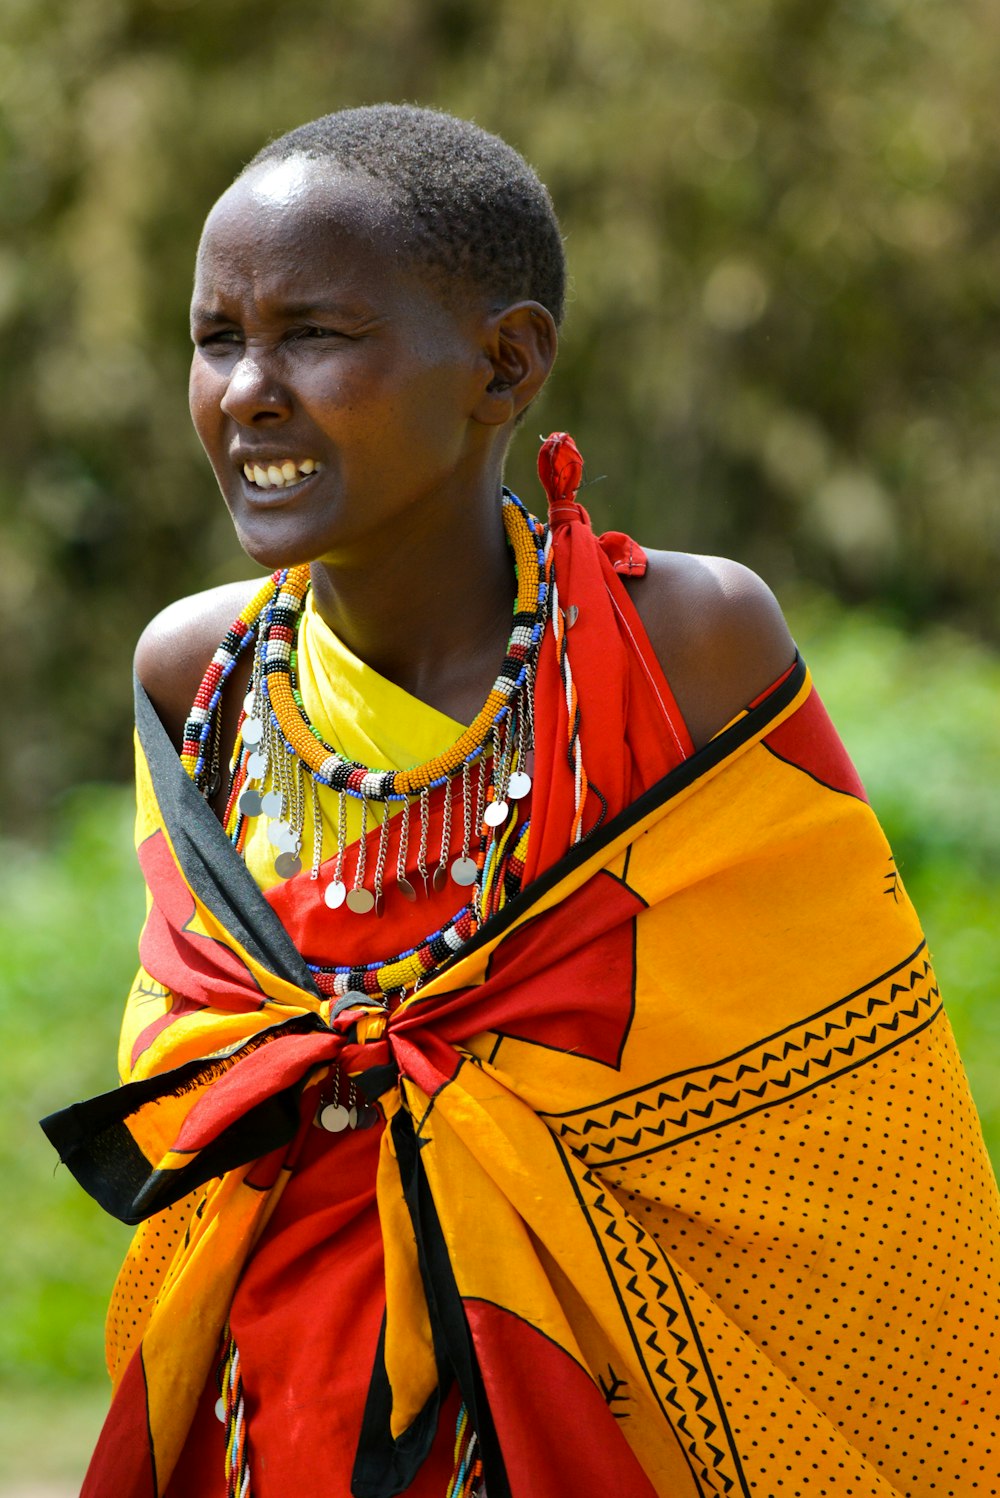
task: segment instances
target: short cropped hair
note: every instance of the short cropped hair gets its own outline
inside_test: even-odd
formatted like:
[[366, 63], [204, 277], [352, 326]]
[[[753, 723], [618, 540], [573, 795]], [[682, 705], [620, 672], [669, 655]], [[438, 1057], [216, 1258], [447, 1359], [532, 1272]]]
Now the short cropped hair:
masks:
[[382, 186], [400, 217], [414, 261], [439, 281], [453, 285], [457, 276], [492, 301], [536, 300], [560, 323], [564, 309], [565, 263], [562, 238], [550, 196], [535, 172], [510, 145], [472, 123], [434, 110], [407, 105], [383, 104], [338, 111], [296, 128], [264, 146], [245, 168], [245, 173], [266, 162], [284, 161], [299, 154], [368, 177]]

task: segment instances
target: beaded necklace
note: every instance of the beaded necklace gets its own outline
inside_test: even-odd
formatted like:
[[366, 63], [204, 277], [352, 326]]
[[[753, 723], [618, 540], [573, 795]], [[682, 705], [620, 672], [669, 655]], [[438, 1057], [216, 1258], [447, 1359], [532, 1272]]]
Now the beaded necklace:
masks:
[[[220, 707], [223, 687], [241, 653], [256, 639], [254, 663], [237, 735], [225, 824], [241, 852], [249, 819], [265, 816], [278, 877], [291, 878], [300, 872], [303, 825], [309, 810], [313, 820], [312, 880], [320, 879], [322, 859], [322, 810], [315, 786], [326, 786], [337, 795], [337, 843], [333, 874], [323, 893], [327, 905], [361, 915], [383, 912], [392, 827], [398, 828], [394, 888], [410, 902], [419, 898], [406, 870], [413, 811], [419, 822], [416, 868], [426, 891], [443, 889], [449, 880], [470, 891], [468, 900], [444, 925], [402, 953], [361, 965], [311, 966], [319, 988], [343, 1002], [375, 997], [383, 1003], [414, 988], [461, 947], [485, 917], [501, 907], [520, 887], [530, 822], [518, 819], [517, 806], [531, 791], [533, 677], [551, 590], [545, 528], [505, 489], [502, 514], [518, 580], [513, 622], [503, 664], [479, 714], [447, 751], [402, 772], [373, 769], [344, 758], [324, 740], [305, 712], [296, 676], [297, 632], [309, 586], [309, 567], [286, 569], [270, 578], [231, 627], [206, 672], [185, 729], [181, 761], [203, 793], [211, 797], [219, 787]], [[361, 830], [349, 885], [346, 866], [346, 796], [360, 802]], [[381, 803], [383, 812], [370, 888], [366, 868], [369, 803]], [[431, 796], [442, 796], [441, 834], [434, 868], [429, 861], [428, 830]], [[453, 856], [453, 802], [460, 785], [460, 850]]]

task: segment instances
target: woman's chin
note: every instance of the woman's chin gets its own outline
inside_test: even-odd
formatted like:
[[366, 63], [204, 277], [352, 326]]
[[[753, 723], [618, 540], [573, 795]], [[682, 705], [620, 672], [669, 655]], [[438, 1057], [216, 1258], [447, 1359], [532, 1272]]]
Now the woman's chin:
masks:
[[305, 564], [314, 560], [311, 550], [299, 539], [277, 537], [273, 532], [265, 536], [260, 534], [255, 527], [243, 527], [237, 523], [236, 532], [238, 541], [245, 554], [256, 564], [270, 572]]

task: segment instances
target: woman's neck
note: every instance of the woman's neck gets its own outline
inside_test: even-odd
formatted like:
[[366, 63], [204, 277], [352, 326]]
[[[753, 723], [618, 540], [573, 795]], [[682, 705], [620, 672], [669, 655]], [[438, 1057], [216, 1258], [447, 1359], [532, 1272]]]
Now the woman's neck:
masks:
[[429, 525], [423, 515], [397, 528], [365, 562], [314, 563], [312, 573], [315, 603], [320, 616], [354, 654], [408, 692], [456, 720], [467, 723], [477, 714], [494, 679], [509, 635], [515, 588], [513, 560], [507, 546], [498, 491], [466, 506], [446, 524]]

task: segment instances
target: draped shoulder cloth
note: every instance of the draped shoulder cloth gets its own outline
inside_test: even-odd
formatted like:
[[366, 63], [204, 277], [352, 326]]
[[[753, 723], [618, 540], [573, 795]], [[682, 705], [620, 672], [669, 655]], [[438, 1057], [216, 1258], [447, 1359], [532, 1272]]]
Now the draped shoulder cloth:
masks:
[[[376, 1182], [385, 1253], [386, 1314], [358, 1445], [353, 1491], [362, 1498], [403, 1492], [426, 1452], [442, 1386], [454, 1375], [480, 1437], [490, 1498], [805, 1494], [873, 1498], [996, 1492], [999, 1202], [920, 926], [858, 779], [801, 663], [762, 701], [549, 864], [434, 979], [392, 1013], [356, 1008], [332, 1017], [301, 956], [182, 769], [152, 708], [139, 692], [139, 852], [151, 895], [143, 958], [122, 1033], [122, 1088], [45, 1120], [46, 1132], [79, 1181], [114, 1215], [141, 1226], [118, 1291], [108, 1345], [116, 1394], [89, 1492], [151, 1495], [164, 1490], [220, 1339], [235, 1285], [286, 1179], [304, 1085], [337, 1062], [386, 1113]], [[586, 612], [602, 585], [584, 574], [597, 548], [569, 493], [555, 521], [576, 548], [557, 563], [561, 594]], [[585, 630], [580, 633], [582, 726], [607, 666], [598, 647], [588, 690]]]

